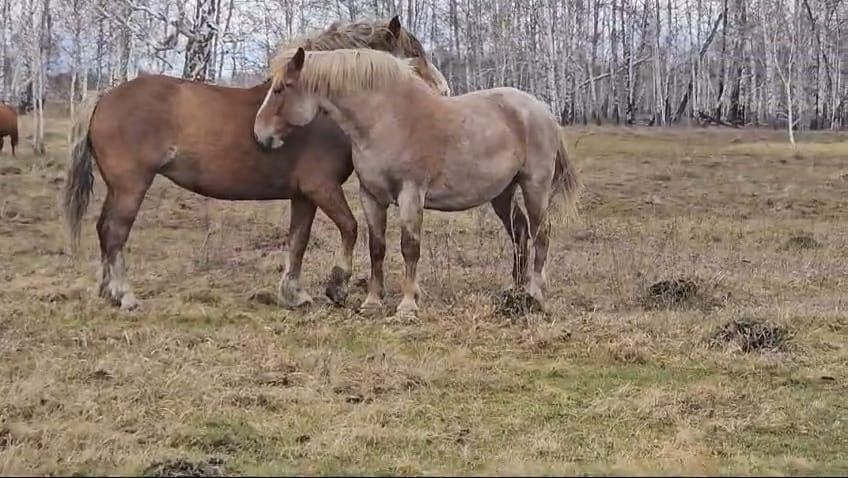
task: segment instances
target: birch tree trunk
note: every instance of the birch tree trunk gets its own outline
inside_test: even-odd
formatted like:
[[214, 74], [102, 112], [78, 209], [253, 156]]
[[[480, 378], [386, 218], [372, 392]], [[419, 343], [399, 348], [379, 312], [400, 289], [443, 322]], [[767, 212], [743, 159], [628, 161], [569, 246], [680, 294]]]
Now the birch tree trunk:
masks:
[[33, 150], [36, 155], [44, 155], [46, 151], [44, 139], [44, 100], [46, 79], [47, 61], [50, 49], [51, 29], [50, 0], [42, 0], [41, 7], [37, 20], [38, 24], [37, 35], [33, 35], [37, 43], [35, 50], [35, 60], [33, 64], [35, 83], [33, 90], [34, 98], [34, 111], [35, 123], [33, 135]]
[[219, 0], [197, 0], [192, 31], [183, 32], [189, 39], [186, 47], [183, 77], [195, 81], [206, 81], [210, 70], [210, 64], [217, 31], [217, 22], [216, 22]]

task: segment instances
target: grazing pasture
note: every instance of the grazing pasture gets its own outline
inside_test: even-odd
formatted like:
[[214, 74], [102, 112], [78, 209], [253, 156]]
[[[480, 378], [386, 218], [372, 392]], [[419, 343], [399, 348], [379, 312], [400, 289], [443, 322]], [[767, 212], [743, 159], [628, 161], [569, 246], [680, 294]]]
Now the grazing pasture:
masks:
[[362, 317], [355, 311], [364, 299], [368, 260], [366, 229], [354, 174], [344, 188], [360, 226], [354, 261], [354, 287], [345, 309], [322, 303], [324, 278], [340, 245], [337, 229], [319, 212], [304, 261], [303, 285], [317, 301], [309, 310], [284, 310], [273, 303], [285, 254], [281, 249], [289, 212], [288, 202], [228, 202], [202, 198], [158, 176], [144, 202], [126, 249], [126, 261], [143, 310], [124, 314], [97, 297], [98, 250], [94, 224], [106, 190], [97, 174], [93, 201], [85, 218], [80, 258], [71, 259], [58, 206], [67, 164], [68, 119], [53, 114], [47, 121], [47, 157], [34, 157], [27, 142], [33, 120], [23, 115], [18, 158], [0, 154], [0, 468], [1, 474], [280, 474], [284, 473], [501, 474], [845, 474], [848, 468], [848, 244], [848, 142], [838, 133], [799, 133], [797, 152], [787, 145], [782, 131], [686, 128], [567, 127], [569, 148], [584, 181], [579, 221], [554, 225], [548, 257], [547, 315], [528, 310], [501, 290], [511, 284], [512, 247], [491, 207], [458, 213], [425, 212], [419, 279], [423, 294], [418, 319], [387, 319], [400, 300], [402, 265], [396, 207], [388, 211], [385, 317]]

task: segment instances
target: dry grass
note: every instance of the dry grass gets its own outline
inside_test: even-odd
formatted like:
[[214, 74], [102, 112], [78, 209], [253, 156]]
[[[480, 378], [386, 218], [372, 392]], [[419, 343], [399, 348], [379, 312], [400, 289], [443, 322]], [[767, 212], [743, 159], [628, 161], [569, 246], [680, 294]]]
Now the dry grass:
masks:
[[[365, 294], [355, 289], [348, 310], [319, 305], [298, 313], [248, 299], [256, 290], [273, 291], [282, 261], [278, 249], [288, 204], [206, 201], [158, 177], [129, 240], [130, 278], [145, 307], [141, 314], [122, 315], [94, 296], [98, 254], [93, 224], [105, 191], [98, 177], [94, 206], [85, 220], [82, 261], [67, 258], [56, 203], [65, 166], [64, 122], [52, 120], [49, 156], [0, 157], [0, 442], [0, 474], [131, 474], [176, 471], [275, 474], [446, 474], [845, 474], [848, 470], [847, 346], [848, 182], [843, 137], [832, 134], [801, 135], [797, 158], [785, 145], [780, 132], [671, 129], [571, 129], [571, 150], [583, 170], [586, 186], [579, 224], [556, 230], [549, 267], [551, 314], [510, 318], [498, 313], [493, 297], [509, 282], [510, 256], [506, 236], [489, 208], [454, 214], [427, 212], [421, 270], [424, 308], [416, 324], [362, 318], [353, 311]], [[744, 319], [786, 330], [790, 347], [746, 352], [737, 343], [716, 344], [717, 330]], [[305, 283], [318, 296], [340, 239], [328, 219], [319, 214], [305, 262]], [[647, 307], [644, 300], [654, 283], [683, 278], [697, 285], [697, 300]], [[399, 239], [395, 212], [390, 220], [388, 269], [389, 307], [399, 302]], [[368, 270], [364, 226], [357, 247], [357, 276]], [[362, 222], [353, 178], [345, 189]]]

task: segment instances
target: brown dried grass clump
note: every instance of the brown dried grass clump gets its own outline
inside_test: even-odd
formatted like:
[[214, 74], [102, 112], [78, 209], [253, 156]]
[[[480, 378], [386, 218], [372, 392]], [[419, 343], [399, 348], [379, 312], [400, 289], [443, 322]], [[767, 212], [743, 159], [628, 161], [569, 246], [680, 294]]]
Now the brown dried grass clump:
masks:
[[143, 476], [152, 477], [218, 477], [227, 476], [223, 464], [223, 460], [219, 458], [210, 458], [210, 459], [199, 461], [191, 461], [183, 459], [172, 459], [154, 463], [142, 473]]
[[781, 351], [786, 351], [792, 335], [785, 327], [778, 325], [750, 318], [743, 318], [729, 321], [718, 328], [709, 339], [709, 344], [713, 347], [718, 347], [730, 345], [736, 346], [744, 352]]
[[657, 282], [649, 287], [646, 294], [643, 299], [643, 305], [648, 309], [665, 309], [685, 306], [693, 304], [699, 297], [699, 288], [697, 283], [692, 280], [686, 279], [673, 279]]
[[524, 290], [509, 289], [505, 289], [493, 294], [493, 300], [496, 313], [503, 316], [512, 318], [521, 317], [529, 314], [543, 312], [539, 302]]

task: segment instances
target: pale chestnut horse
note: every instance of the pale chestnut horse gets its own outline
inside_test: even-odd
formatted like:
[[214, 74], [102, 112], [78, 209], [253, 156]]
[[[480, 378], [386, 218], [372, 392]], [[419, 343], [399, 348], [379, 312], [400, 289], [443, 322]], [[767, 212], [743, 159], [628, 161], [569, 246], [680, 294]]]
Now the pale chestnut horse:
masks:
[[[397, 310], [399, 315], [416, 314], [418, 290], [416, 272], [419, 259], [423, 210], [462, 211], [490, 202], [514, 241], [514, 286], [523, 286], [544, 310], [545, 270], [549, 240], [549, 211], [555, 193], [560, 193], [572, 213], [580, 183], [575, 167], [568, 155], [562, 129], [545, 103], [515, 88], [496, 88], [455, 96], [439, 96], [414, 74], [416, 59], [406, 60], [375, 51], [338, 50], [333, 52], [309, 52], [299, 49], [290, 53], [290, 59], [274, 68], [270, 90], [256, 116], [254, 132], [259, 143], [273, 146], [283, 144], [291, 128], [308, 123], [324, 109], [351, 138], [354, 145], [353, 164], [361, 185], [360, 196], [369, 228], [371, 274], [367, 297], [361, 307], [364, 312], [382, 308], [386, 218], [388, 205], [398, 205], [401, 224], [401, 247], [405, 265], [403, 296]], [[534, 245], [533, 271], [526, 285], [525, 247], [529, 235]], [[527, 217], [512, 205], [517, 186], [522, 190]]]
[[[280, 304], [290, 307], [305, 305], [313, 300], [300, 284], [301, 267], [317, 208], [321, 210], [336, 224], [341, 235], [342, 252], [330, 274], [325, 293], [335, 304], [345, 304], [358, 226], [341, 187], [353, 172], [350, 140], [330, 118], [323, 114], [294, 131], [284, 147], [272, 150], [260, 147], [254, 140], [252, 132], [255, 116], [270, 86], [270, 81], [248, 88], [224, 87], [159, 75], [142, 75], [93, 98], [87, 108], [82, 108], [73, 131], [74, 144], [68, 171], [63, 206], [73, 250], [79, 243], [82, 221], [92, 192], [95, 164], [108, 189], [97, 224], [101, 255], [100, 295], [123, 309], [134, 309], [140, 305], [130, 287], [122, 251], [148, 189], [158, 174], [166, 177], [182, 188], [209, 198], [232, 201], [291, 200], [288, 258], [279, 285]], [[291, 47], [282, 47], [281, 54], [296, 46], [312, 50], [329, 50], [341, 48], [379, 49], [404, 58], [418, 58], [418, 74], [437, 92], [447, 92], [447, 83], [441, 73], [426, 60], [426, 52], [413, 34], [402, 27], [397, 16], [389, 20], [333, 25], [318, 34], [296, 40]]]

